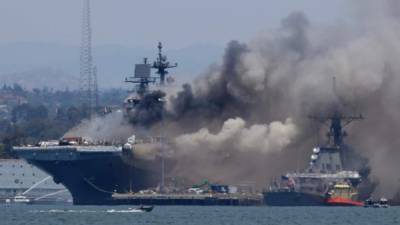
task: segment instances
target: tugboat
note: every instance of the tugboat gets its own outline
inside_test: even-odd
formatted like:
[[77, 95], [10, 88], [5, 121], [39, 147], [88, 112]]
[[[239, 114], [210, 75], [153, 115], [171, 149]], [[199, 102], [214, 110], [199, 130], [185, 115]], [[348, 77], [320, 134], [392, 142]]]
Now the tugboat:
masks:
[[362, 119], [362, 116], [345, 116], [336, 110], [332, 115], [325, 117], [320, 117], [312, 116], [311, 118], [325, 124], [329, 121], [330, 129], [327, 135], [329, 140], [326, 145], [313, 148], [309, 167], [302, 172], [288, 173], [282, 176], [280, 180], [274, 182], [267, 191], [263, 192], [265, 204], [271, 206], [363, 206], [363, 202], [358, 201], [357, 185], [361, 182], [361, 177], [358, 171], [346, 170], [343, 164], [343, 152], [347, 149], [343, 142], [344, 137], [348, 134], [342, 128], [353, 121]]
[[364, 206], [364, 202], [357, 201], [357, 196], [358, 194], [356, 189], [349, 184], [345, 182], [341, 183], [334, 184], [331, 190], [327, 193], [326, 204], [332, 206]]

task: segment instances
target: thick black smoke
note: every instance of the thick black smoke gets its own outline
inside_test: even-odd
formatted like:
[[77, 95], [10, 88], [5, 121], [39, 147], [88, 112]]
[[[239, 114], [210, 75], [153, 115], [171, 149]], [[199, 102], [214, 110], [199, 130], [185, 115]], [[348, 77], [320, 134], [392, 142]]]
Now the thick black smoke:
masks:
[[[198, 129], [206, 125], [211, 121], [216, 123], [220, 126], [227, 119], [237, 116], [245, 116], [249, 112], [242, 109], [251, 105], [250, 98], [255, 95], [254, 91], [243, 86], [240, 77], [241, 71], [236, 71], [237, 65], [241, 63], [241, 57], [246, 51], [246, 45], [233, 40], [228, 45], [224, 58], [222, 67], [215, 68], [211, 68], [209, 73], [200, 81], [206, 90], [194, 93], [193, 87], [189, 84], [183, 85], [183, 90], [177, 93], [176, 97], [171, 99], [172, 107], [172, 114], [175, 120], [180, 121], [180, 125], [192, 127]], [[240, 90], [243, 93], [232, 93], [232, 89]]]
[[[236, 183], [246, 181], [255, 183], [260, 186], [265, 185], [272, 176], [276, 176], [288, 169], [295, 169], [304, 165], [308, 156], [305, 146], [311, 148], [310, 141], [313, 137], [308, 130], [307, 122], [303, 122], [307, 116], [306, 107], [295, 108], [291, 109], [291, 102], [286, 101], [290, 86], [296, 78], [295, 72], [281, 80], [279, 85], [273, 86], [272, 82], [268, 76], [283, 63], [286, 57], [294, 58], [292, 64], [299, 64], [306, 56], [309, 48], [307, 35], [309, 26], [307, 18], [301, 12], [295, 12], [282, 21], [282, 28], [278, 31], [279, 35], [272, 40], [271, 46], [259, 46], [261, 51], [254, 52], [253, 46], [235, 41], [231, 41], [227, 46], [221, 65], [212, 65], [207, 73], [194, 82], [194, 85], [184, 84], [182, 90], [170, 99], [169, 112], [169, 118], [166, 129], [170, 131], [175, 141], [176, 156], [178, 163], [174, 172], [178, 175], [189, 177], [195, 180], [206, 179], [211, 179], [215, 181]], [[275, 63], [269, 68], [260, 68], [264, 62], [260, 61], [265, 56], [271, 57], [265, 59], [265, 63]]]
[[153, 125], [158, 122], [160, 122], [163, 116], [164, 104], [163, 100], [165, 93], [161, 91], [152, 91], [142, 96], [141, 100], [129, 114], [130, 122], [134, 125], [149, 127]]

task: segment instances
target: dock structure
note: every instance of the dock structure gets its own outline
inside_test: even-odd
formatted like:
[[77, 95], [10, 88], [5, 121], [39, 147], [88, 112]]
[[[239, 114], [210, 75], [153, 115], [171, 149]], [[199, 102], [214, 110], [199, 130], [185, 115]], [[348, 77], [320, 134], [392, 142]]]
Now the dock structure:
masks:
[[215, 205], [234, 206], [257, 206], [263, 204], [263, 200], [262, 195], [245, 195], [237, 194], [233, 195], [215, 194], [134, 194], [129, 193], [125, 194], [113, 194], [113, 199], [121, 204], [146, 205], [188, 205], [211, 206]]

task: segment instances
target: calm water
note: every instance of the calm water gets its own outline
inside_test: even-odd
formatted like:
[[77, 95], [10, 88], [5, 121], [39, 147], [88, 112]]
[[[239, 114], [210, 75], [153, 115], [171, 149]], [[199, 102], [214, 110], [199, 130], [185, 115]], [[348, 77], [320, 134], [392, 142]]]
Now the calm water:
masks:
[[[103, 207], [93, 206], [89, 207], [73, 206], [37, 206], [15, 205], [10, 206], [0, 205], [0, 225], [7, 225], [11, 224], [42, 225], [48, 224], [55, 225], [77, 225], [81, 224], [122, 225], [162, 224], [187, 225], [242, 225], [261, 224], [266, 225], [270, 224], [283, 225], [301, 224], [302, 225], [313, 224], [317, 225], [332, 224], [340, 225], [345, 224], [357, 224], [365, 225], [372, 224], [376, 225], [395, 224], [400, 224], [400, 207], [394, 207], [387, 209], [343, 208], [309, 207], [285, 208], [263, 207], [209, 207], [159, 206], [149, 213], [128, 213], [123, 211], [129, 208], [129, 206], [111, 206]], [[106, 212], [114, 208], [113, 212]]]

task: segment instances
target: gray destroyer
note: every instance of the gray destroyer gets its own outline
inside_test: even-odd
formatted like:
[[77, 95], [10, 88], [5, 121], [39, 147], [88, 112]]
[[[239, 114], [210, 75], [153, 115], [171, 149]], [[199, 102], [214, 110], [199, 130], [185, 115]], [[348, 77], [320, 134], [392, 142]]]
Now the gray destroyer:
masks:
[[288, 173], [283, 175], [280, 180], [276, 181], [263, 193], [265, 204], [272, 206], [318, 206], [322, 205], [341, 206], [362, 206], [363, 204], [358, 198], [358, 192], [357, 188], [361, 181], [361, 177], [358, 171], [349, 170], [345, 163], [345, 155], [347, 148], [342, 139], [346, 136], [346, 132], [343, 130], [343, 126], [348, 124], [355, 120], [362, 119], [362, 116], [354, 117], [348, 117], [344, 116], [339, 112], [334, 112], [331, 116], [325, 117], [311, 117], [323, 123], [329, 122], [330, 128], [328, 135], [328, 141], [327, 145], [315, 147], [312, 152], [311, 159], [308, 168], [301, 172]]

